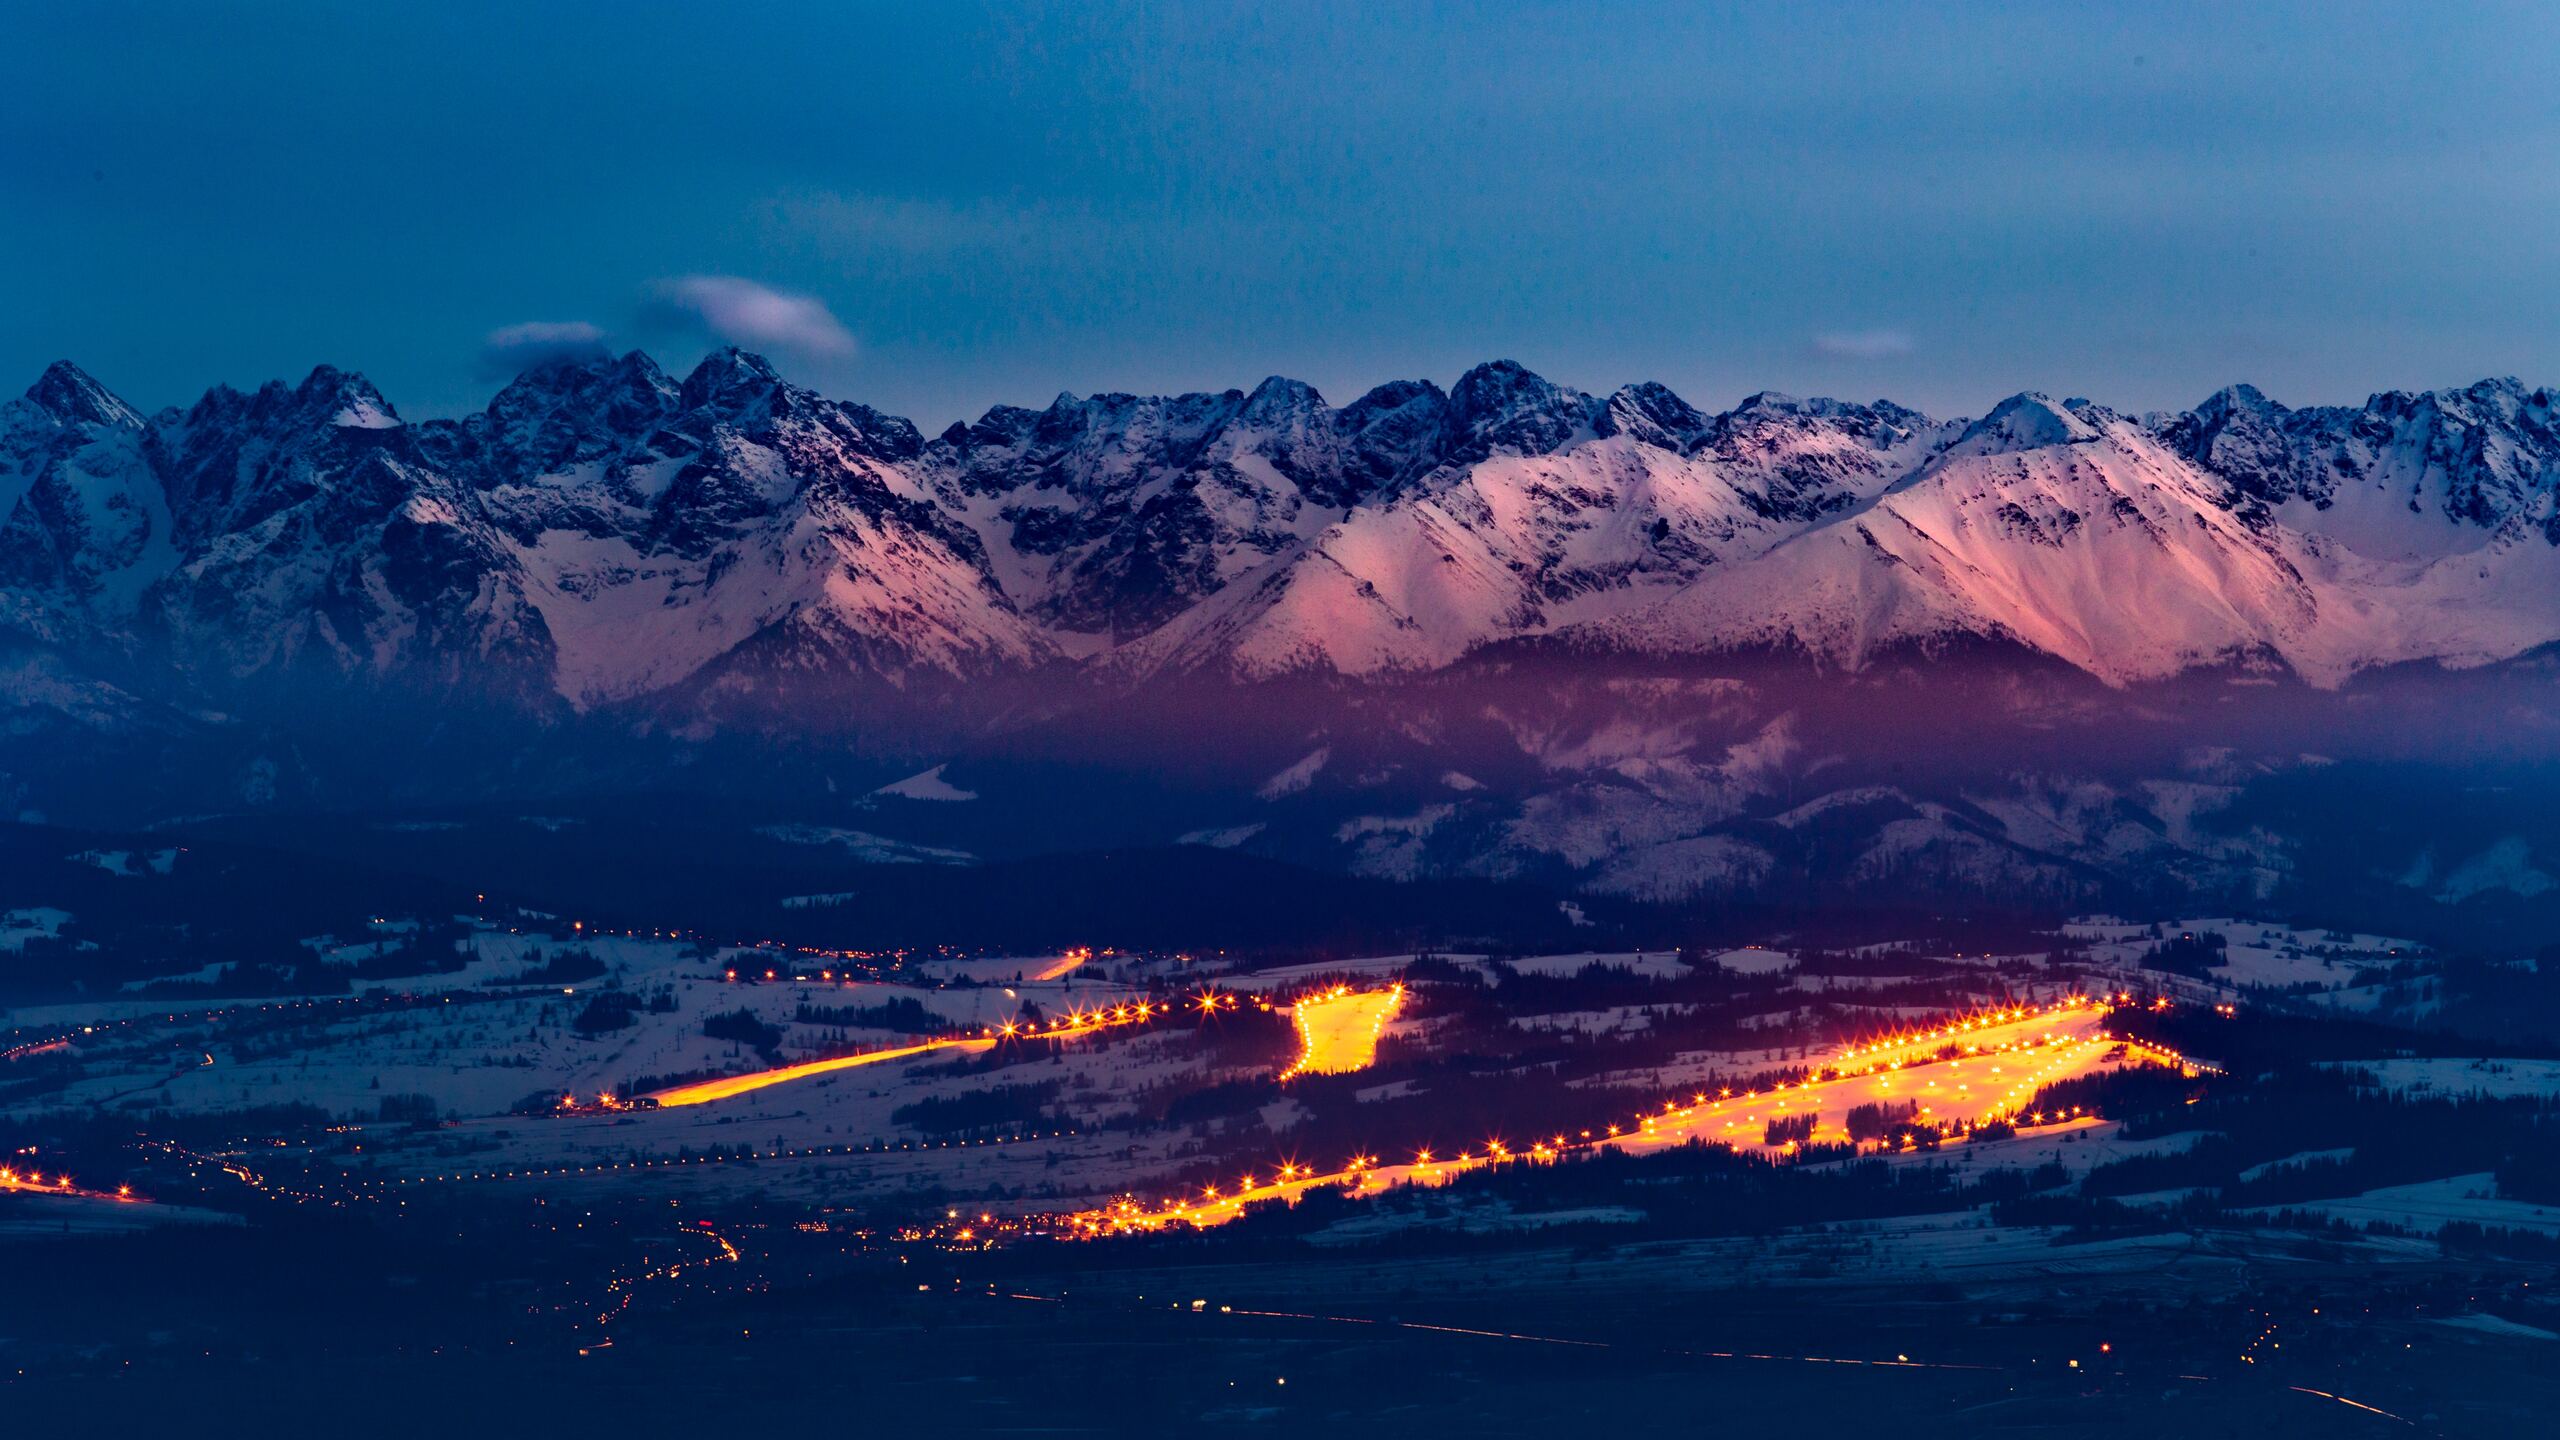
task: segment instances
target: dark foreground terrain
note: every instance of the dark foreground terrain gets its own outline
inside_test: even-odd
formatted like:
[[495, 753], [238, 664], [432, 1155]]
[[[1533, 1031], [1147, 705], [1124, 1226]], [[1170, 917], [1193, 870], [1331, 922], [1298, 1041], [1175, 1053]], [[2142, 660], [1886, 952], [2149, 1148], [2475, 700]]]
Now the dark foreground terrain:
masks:
[[[1757, 1246], [1738, 1286], [1694, 1245], [1557, 1248], [1549, 1243], [1311, 1267], [1098, 1245], [961, 1253], [925, 1245], [854, 1245], [802, 1229], [737, 1229], [743, 1260], [665, 1272], [636, 1245], [575, 1240], [554, 1249], [424, 1217], [382, 1230], [277, 1222], [206, 1238], [55, 1239], [12, 1247], [13, 1302], [0, 1320], [0, 1401], [16, 1434], [82, 1434], [111, 1417], [119, 1433], [683, 1435], [801, 1431], [1189, 1435], [1214, 1431], [1553, 1435], [1576, 1429], [1813, 1435], [1880, 1425], [1901, 1436], [2531, 1434], [2560, 1401], [2533, 1319], [2552, 1320], [2550, 1266], [2441, 1259], [2381, 1267], [2337, 1261], [2317, 1239], [2264, 1249], [2205, 1234], [2181, 1236], [2149, 1267], [2086, 1273], [2079, 1246], [2055, 1243], [2048, 1273], [1988, 1283], [1823, 1284], [1819, 1240]], [[568, 1341], [564, 1320], [583, 1306], [617, 1312], [609, 1343]], [[633, 1222], [597, 1216], [565, 1226], [621, 1234]]]

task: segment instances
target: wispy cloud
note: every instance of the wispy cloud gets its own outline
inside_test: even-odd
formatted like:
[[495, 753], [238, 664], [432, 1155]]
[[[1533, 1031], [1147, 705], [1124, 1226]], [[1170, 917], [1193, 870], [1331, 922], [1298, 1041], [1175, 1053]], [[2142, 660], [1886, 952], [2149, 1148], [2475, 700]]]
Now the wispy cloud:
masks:
[[857, 347], [852, 333], [818, 299], [779, 290], [735, 275], [691, 275], [657, 282], [642, 312], [645, 323], [682, 330], [718, 343], [809, 360], [840, 360], [851, 356]]
[[1814, 336], [1813, 347], [1817, 354], [1829, 358], [1862, 361], [1882, 360], [1911, 354], [1915, 348], [1915, 340], [1908, 332], [1896, 329], [1876, 329], [1860, 331], [1825, 333]]
[[484, 337], [480, 357], [480, 370], [494, 378], [510, 378], [534, 367], [559, 361], [585, 359], [604, 353], [604, 333], [598, 326], [582, 321], [558, 322], [534, 321], [502, 327]]

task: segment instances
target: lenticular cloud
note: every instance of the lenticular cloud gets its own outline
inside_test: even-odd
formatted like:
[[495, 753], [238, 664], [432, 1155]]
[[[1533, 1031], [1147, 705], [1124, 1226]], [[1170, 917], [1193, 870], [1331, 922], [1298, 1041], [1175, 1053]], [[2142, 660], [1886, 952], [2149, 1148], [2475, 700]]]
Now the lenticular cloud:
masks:
[[856, 341], [843, 324], [816, 298], [784, 292], [741, 277], [717, 275], [693, 275], [662, 280], [655, 286], [648, 313], [655, 320], [699, 332], [720, 343], [814, 358], [842, 358], [852, 355]]
[[481, 368], [488, 375], [510, 377], [545, 364], [586, 359], [604, 352], [604, 333], [599, 327], [583, 321], [561, 322], [536, 321], [507, 326], [490, 332], [482, 343]]

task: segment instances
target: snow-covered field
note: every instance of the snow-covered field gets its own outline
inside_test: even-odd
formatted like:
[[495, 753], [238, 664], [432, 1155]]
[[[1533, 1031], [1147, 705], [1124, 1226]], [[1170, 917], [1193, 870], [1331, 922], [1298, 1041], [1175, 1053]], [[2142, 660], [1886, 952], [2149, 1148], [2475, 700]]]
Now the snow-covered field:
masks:
[[0, 952], [21, 953], [30, 940], [57, 938], [74, 917], [71, 912], [52, 907], [30, 907], [0, 911]]
[[2420, 1235], [2434, 1235], [2447, 1223], [2461, 1221], [2487, 1226], [2560, 1235], [2560, 1208], [2499, 1198], [2494, 1174], [2476, 1173], [2372, 1190], [2352, 1197], [2301, 1202], [2287, 1206], [2260, 1207], [2239, 1213], [2269, 1215], [2284, 1209], [2346, 1221], [2357, 1226], [2378, 1222], [2398, 1226]]
[[2064, 935], [2082, 944], [2097, 961], [2116, 964], [2137, 964], [2146, 950], [2184, 934], [2220, 934], [2228, 944], [2218, 975], [2227, 984], [2278, 987], [2300, 985], [2340, 988], [2355, 982], [2360, 974], [2426, 955], [2426, 948], [2411, 940], [2369, 934], [2297, 927], [2225, 917], [2204, 917], [2152, 925], [2105, 919], [2083, 919], [2064, 926]]
[[2498, 1099], [2528, 1096], [2560, 1097], [2560, 1061], [2519, 1058], [2396, 1058], [2340, 1062], [2340, 1066], [2370, 1073], [2383, 1088], [2415, 1095], [2462, 1096], [2476, 1095]]
[[1796, 966], [1796, 957], [1788, 951], [1752, 946], [1723, 952], [1713, 958], [1713, 963], [1735, 973], [1756, 975], [1782, 972]]
[[128, 1234], [161, 1226], [180, 1225], [239, 1225], [242, 1218], [232, 1213], [182, 1205], [159, 1203], [130, 1203], [106, 1196], [79, 1194], [49, 1194], [14, 1192], [0, 1195], [0, 1239], [43, 1236]]
[[[217, 1113], [307, 1105], [352, 1128], [343, 1146], [306, 1157], [387, 1198], [446, 1188], [575, 1184], [680, 1196], [754, 1190], [821, 1204], [851, 1194], [935, 1190], [1019, 1213], [1078, 1207], [1245, 1153], [1290, 1153], [1312, 1112], [1289, 1096], [1160, 1124], [1170, 1099], [1269, 1081], [1278, 1063], [1224, 1057], [1215, 1021], [1184, 1013], [1108, 1031], [971, 1052], [948, 1050], [803, 1076], [695, 1106], [596, 1110], [595, 1097], [655, 1092], [680, 1079], [744, 1073], [1152, 999], [1221, 990], [1259, 1003], [1234, 1007], [1248, 1026], [1325, 984], [1372, 991], [1405, 976], [1420, 957], [1400, 953], [1250, 971], [1230, 958], [1071, 953], [910, 959], [891, 981], [853, 980], [789, 951], [575, 931], [560, 934], [477, 925], [458, 943], [460, 967], [339, 996], [190, 1002], [125, 997], [25, 1008], [7, 1016], [12, 1043], [64, 1038], [62, 1080], [24, 1103], [28, 1111]], [[2028, 957], [1966, 957], [1962, 971], [1924, 964], [1922, 985], [2006, 1006], [1953, 1026], [1946, 1011], [1867, 991], [1913, 983], [1901, 975], [1803, 975], [1793, 951], [1748, 947], [1710, 959], [1762, 1007], [1738, 1021], [1698, 1009], [1694, 969], [1670, 951], [1433, 957], [1480, 974], [1496, 1007], [1507, 987], [1530, 997], [1504, 1020], [1512, 1034], [1570, 1036], [1596, 1058], [1559, 1082], [1568, 1090], [1654, 1090], [1648, 1115], [1592, 1113], [1595, 1142], [1641, 1149], [1696, 1139], [1765, 1151], [1768, 1122], [1815, 1116], [1817, 1141], [1840, 1140], [1852, 1104], [1910, 1100], [1925, 1117], [1961, 1127], [2019, 1105], [2043, 1085], [2125, 1063], [2074, 969], [2006, 963]], [[2100, 1164], [2184, 1150], [2197, 1135], [2128, 1142], [2114, 1124], [2074, 1121], [1893, 1158], [1961, 1174], [2060, 1165], [2067, 1189]], [[2560, 1217], [2496, 1198], [2487, 1177], [2471, 1176], [2295, 1207], [2431, 1232], [2452, 1217], [2560, 1233]], [[2232, 971], [2263, 983], [2370, 966], [2394, 941], [2198, 920], [2229, 938]], [[2385, 1087], [2413, 1094], [2560, 1095], [2560, 1060], [2380, 1060], [2359, 1063]], [[349, 934], [308, 937], [305, 949], [338, 963], [369, 960], [426, 932], [415, 920], [386, 916]], [[1556, 1008], [1553, 985], [1505, 987], [1504, 976], [1572, 977], [1599, 966], [1614, 1000], [1660, 988], [1666, 999]], [[1384, 1065], [1435, 1055], [1458, 1015], [1429, 1013], [1388, 1025]], [[2072, 935], [2105, 965], [2138, 963], [2152, 927], [2092, 920]], [[1351, 1104], [1432, 1102], [1466, 1081], [1427, 1069], [1359, 1088]], [[1847, 1045], [1875, 1070], [1770, 1092], [1768, 1073], [1841, 1063]], [[1461, 1228], [1521, 1229], [1623, 1218], [1580, 1212], [1451, 1218]], [[541, 966], [591, 958], [602, 975], [538, 983]], [[937, 1127], [926, 1117], [991, 1104], [989, 1122]], [[1723, 1029], [1718, 1044], [1674, 1048], [1687, 1025]], [[1919, 1226], [1906, 1239], [1921, 1252], [1946, 1243], [1946, 1231]], [[618, 1023], [594, 1023], [598, 995], [617, 996]], [[2126, 1203], [2171, 1204], [2186, 1192], [2167, 1189]]]

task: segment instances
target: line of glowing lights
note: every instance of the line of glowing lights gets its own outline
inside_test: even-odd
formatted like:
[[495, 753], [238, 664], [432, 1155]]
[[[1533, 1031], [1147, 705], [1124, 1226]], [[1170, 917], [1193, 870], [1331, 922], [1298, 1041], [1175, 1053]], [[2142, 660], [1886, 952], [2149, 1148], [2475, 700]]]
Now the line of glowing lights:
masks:
[[[673, 1086], [641, 1097], [663, 1109], [713, 1102], [828, 1073], [952, 1049], [981, 1054], [1005, 1040], [1066, 1040], [1110, 1028], [1146, 1023], [1170, 1014], [1170, 1003], [1140, 1001], [1089, 1010], [1076, 1010], [1046, 1023], [1010, 1021], [966, 1034], [945, 1036], [910, 1044]], [[607, 1098], [602, 1104], [611, 1109], [617, 1103]]]
[[80, 1188], [68, 1172], [57, 1172], [49, 1178], [43, 1172], [34, 1170], [21, 1171], [11, 1167], [0, 1167], [0, 1192], [78, 1197], [140, 1203], [129, 1184], [118, 1186], [113, 1192]]

